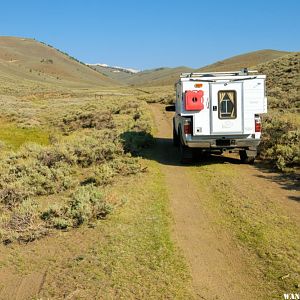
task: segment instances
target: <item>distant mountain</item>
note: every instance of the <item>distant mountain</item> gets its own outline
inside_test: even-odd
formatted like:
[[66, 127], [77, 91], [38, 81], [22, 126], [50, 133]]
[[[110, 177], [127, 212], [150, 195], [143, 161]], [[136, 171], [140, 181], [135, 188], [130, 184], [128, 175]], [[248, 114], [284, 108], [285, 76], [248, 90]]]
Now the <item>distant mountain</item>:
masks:
[[193, 69], [183, 66], [179, 67], [173, 68], [158, 68], [150, 70], [143, 71], [136, 74], [135, 74], [126, 80], [126, 84], [137, 85], [152, 86], [167, 85], [171, 85], [175, 83], [178, 79], [179, 75], [184, 72], [191, 72], [194, 70]]
[[28, 80], [46, 83], [50, 83], [58, 85], [75, 86], [94, 85], [107, 86], [115, 84], [115, 83], [112, 79], [97, 72], [78, 60], [50, 46], [37, 41], [33, 39], [12, 37], [0, 37], [0, 79], [3, 78], [7, 81], [12, 80], [17, 81]]
[[260, 50], [232, 57], [198, 69], [193, 69], [185, 66], [173, 68], [158, 68], [134, 73], [123, 70], [117, 70], [110, 67], [102, 66], [95, 67], [98, 71], [115, 80], [122, 84], [144, 86], [150, 86], [173, 85], [178, 79], [181, 73], [186, 72], [195, 72], [218, 71], [232, 71], [239, 70], [244, 67], [251, 67], [289, 54], [291, 52], [272, 50]]
[[118, 81], [118, 83], [130, 85], [142, 85], [146, 86], [157, 85], [168, 85], [172, 84], [178, 77], [182, 72], [189, 72], [193, 70], [193, 69], [187, 67], [167, 68], [158, 68], [149, 70], [141, 71], [136, 70], [127, 68], [117, 67], [112, 67], [107, 65], [99, 64], [93, 65], [89, 64], [89, 66], [93, 68], [99, 72], [112, 79]]
[[130, 68], [128, 68], [116, 66], [110, 66], [106, 64], [99, 64], [101, 63], [95, 64], [90, 64], [88, 63], [87, 65], [93, 68], [96, 68], [97, 70], [97, 67], [102, 69], [106, 69], [111, 70], [111, 71], [116, 73], [121, 72], [129, 73], [134, 74], [139, 72], [141, 71], [136, 69]]
[[272, 50], [260, 50], [251, 52], [240, 55], [234, 56], [230, 58], [205, 66], [195, 70], [195, 72], [218, 71], [237, 71], [244, 67], [250, 67], [281, 57], [290, 53], [291, 52]]
[[132, 68], [127, 68], [115, 66], [110, 66], [106, 64], [87, 64], [88, 66], [106, 76], [116, 81], [120, 84], [126, 84], [127, 80], [128, 79], [140, 71]]

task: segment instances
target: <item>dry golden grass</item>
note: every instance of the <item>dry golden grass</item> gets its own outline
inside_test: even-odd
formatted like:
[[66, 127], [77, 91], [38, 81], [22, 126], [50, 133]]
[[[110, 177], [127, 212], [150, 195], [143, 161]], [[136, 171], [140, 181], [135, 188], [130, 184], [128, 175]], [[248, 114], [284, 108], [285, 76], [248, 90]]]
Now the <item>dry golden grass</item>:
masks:
[[262, 63], [264, 63], [283, 56], [290, 53], [285, 51], [267, 50], [260, 50], [232, 57], [215, 63], [198, 69], [196, 71], [200, 72], [213, 71], [217, 72], [218, 71], [237, 71], [245, 67], [252, 67]]
[[114, 85], [114, 81], [83, 64], [67, 54], [63, 53], [52, 47], [39, 42], [33, 39], [28, 39], [12, 37], [0, 37], [0, 83], [5, 82], [10, 78], [19, 81], [18, 85], [23, 82], [30, 81], [34, 81], [40, 83], [50, 83], [54, 85], [77, 86], [92, 85], [107, 86]]
[[[0, 236], [4, 244], [14, 243], [13, 247], [1, 246], [0, 264], [5, 267], [5, 276], [0, 278], [0, 298], [7, 292], [13, 298], [17, 291], [8, 287], [14, 279], [7, 285], [7, 276], [12, 272], [17, 278], [25, 278], [23, 270], [40, 272], [46, 261], [49, 268], [45, 282], [39, 293], [39, 297], [56, 298], [76, 292], [78, 296], [85, 298], [111, 297], [124, 298], [144, 297], [179, 299], [190, 298], [188, 274], [183, 258], [179, 254], [170, 237], [168, 201], [163, 178], [157, 164], [143, 161], [126, 152], [137, 153], [151, 141], [152, 120], [143, 96], [148, 95], [147, 101], [154, 95], [155, 101], [165, 99], [157, 90], [141, 91], [129, 88], [97, 88], [73, 89], [63, 85], [51, 90], [52, 85], [32, 83], [28, 81], [16, 86], [7, 80], [10, 89], [1, 91], [0, 100], [3, 114], [2, 127], [9, 138], [1, 149], [0, 178]], [[31, 137], [32, 144], [23, 144], [24, 140], [16, 145], [13, 136], [17, 131], [26, 132], [25, 137]], [[46, 146], [33, 134], [27, 134], [32, 132], [48, 132], [50, 145]], [[18, 246], [15, 242], [26, 243], [34, 241], [26, 246]], [[9, 256], [18, 256], [17, 260], [10, 260]], [[33, 92], [31, 88], [33, 84], [37, 87]], [[17, 153], [9, 151], [12, 146]], [[33, 253], [27, 249], [35, 249]]]

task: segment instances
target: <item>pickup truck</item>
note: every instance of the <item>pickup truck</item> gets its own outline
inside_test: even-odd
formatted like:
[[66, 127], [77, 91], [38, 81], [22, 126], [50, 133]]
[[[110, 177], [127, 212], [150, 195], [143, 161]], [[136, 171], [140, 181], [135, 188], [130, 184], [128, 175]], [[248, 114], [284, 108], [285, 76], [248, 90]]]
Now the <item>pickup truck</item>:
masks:
[[267, 112], [267, 105], [266, 88], [265, 84], [266, 76], [256, 74], [256, 71], [249, 71], [245, 68], [240, 71], [226, 72], [192, 73], [181, 73], [179, 81], [175, 84], [176, 96], [175, 105], [166, 107], [166, 111], [176, 111], [173, 120], [173, 144], [180, 147], [181, 161], [186, 162], [192, 159], [196, 149], [203, 152], [212, 152], [221, 153], [225, 151], [238, 151], [242, 161], [248, 163], [253, 163], [257, 153], [257, 148], [260, 142], [261, 134], [261, 119], [260, 115]]

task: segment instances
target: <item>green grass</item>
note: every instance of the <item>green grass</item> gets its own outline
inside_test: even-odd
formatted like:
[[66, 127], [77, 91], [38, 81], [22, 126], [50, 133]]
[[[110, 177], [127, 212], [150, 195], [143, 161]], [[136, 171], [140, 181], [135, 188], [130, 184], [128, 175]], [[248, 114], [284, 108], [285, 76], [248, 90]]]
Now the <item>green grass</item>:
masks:
[[[214, 164], [193, 168], [191, 172], [195, 182], [200, 190], [207, 196], [202, 198], [206, 207], [212, 214], [217, 224], [230, 230], [241, 245], [249, 249], [255, 256], [251, 263], [258, 266], [264, 277], [266, 288], [272, 295], [272, 299], [280, 299], [284, 291], [295, 291], [299, 283], [300, 275], [298, 266], [300, 261], [300, 241], [298, 232], [299, 228], [293, 219], [278, 202], [274, 201], [272, 191], [266, 189], [262, 195], [262, 186], [254, 186], [254, 183], [245, 178], [241, 181], [240, 174], [236, 168], [230, 164]], [[288, 274], [287, 279], [280, 279]], [[218, 176], [214, 176], [217, 172]]]
[[187, 289], [188, 283], [188, 279], [187, 270], [182, 258], [178, 253], [170, 237], [170, 220], [168, 208], [168, 199], [162, 174], [160, 172], [156, 163], [152, 163], [147, 179], [140, 182], [131, 181], [130, 189], [126, 186], [122, 186], [118, 193], [125, 196], [128, 201], [120, 213], [113, 216], [111, 220], [110, 224], [106, 223], [105, 235], [109, 237], [103, 247], [99, 247], [98, 258], [102, 269], [106, 266], [110, 266], [110, 270], [109, 274], [101, 274], [102, 281], [110, 280], [114, 290], [118, 299], [129, 299], [133, 297], [137, 299], [191, 299]]
[[[75, 297], [85, 299], [191, 299], [189, 275], [184, 260], [171, 239], [170, 217], [168, 209], [168, 198], [163, 177], [157, 163], [132, 157], [123, 150], [136, 154], [148, 143], [143, 137], [146, 133], [150, 140], [153, 127], [151, 116], [146, 104], [139, 97], [146, 93], [129, 89], [126, 94], [120, 95], [123, 89], [114, 91], [98, 100], [90, 89], [74, 98], [64, 98], [50, 99], [40, 96], [36, 99], [24, 99], [15, 110], [15, 104], [19, 101], [13, 97], [2, 99], [5, 112], [3, 119], [11, 121], [1, 125], [1, 140], [16, 151], [24, 142], [47, 143], [48, 135], [42, 128], [55, 133], [49, 146], [27, 145], [14, 153], [10, 152], [2, 154], [4, 158], [0, 165], [1, 179], [2, 215], [0, 219], [0, 234], [5, 242], [9, 241], [14, 245], [0, 249], [0, 265], [4, 265], [15, 274], [21, 277], [31, 272], [42, 272], [47, 269], [46, 281], [41, 292], [38, 296], [46, 299], [51, 298], [67, 297], [75, 292]], [[74, 213], [74, 206], [70, 200], [76, 189], [86, 189], [85, 184], [94, 184], [106, 201], [113, 205], [113, 212], [104, 220], [87, 217], [84, 221], [65, 226], [70, 210], [63, 209], [71, 205]], [[53, 205], [59, 206], [63, 210], [58, 210], [60, 219], [52, 223], [39, 217]], [[86, 212], [86, 201], [76, 200], [76, 212]], [[18, 246], [17, 241], [30, 243]], [[32, 125], [41, 127], [32, 129]], [[57, 231], [57, 227], [65, 229]], [[130, 141], [130, 147], [125, 143]]]
[[94, 222], [93, 226], [85, 225], [77, 229], [50, 236], [43, 240], [28, 244], [26, 247], [5, 247], [0, 245], [0, 265], [9, 272], [23, 276], [32, 272], [42, 272], [47, 268], [47, 274], [45, 282], [41, 291], [37, 298], [46, 299], [53, 299], [67, 297], [76, 291], [76, 299], [193, 299], [190, 293], [190, 278], [183, 258], [175, 246], [171, 238], [169, 203], [164, 178], [159, 168], [159, 163], [147, 161], [148, 173], [124, 178], [113, 186], [107, 188], [106, 191], [112, 198], [117, 197], [124, 201], [108, 219]]
[[12, 148], [13, 150], [17, 150], [21, 145], [28, 142], [32, 142], [43, 145], [47, 145], [49, 142], [49, 133], [39, 128], [20, 128], [13, 124], [0, 124], [0, 141], [4, 142], [7, 147], [8, 145], [8, 148]]

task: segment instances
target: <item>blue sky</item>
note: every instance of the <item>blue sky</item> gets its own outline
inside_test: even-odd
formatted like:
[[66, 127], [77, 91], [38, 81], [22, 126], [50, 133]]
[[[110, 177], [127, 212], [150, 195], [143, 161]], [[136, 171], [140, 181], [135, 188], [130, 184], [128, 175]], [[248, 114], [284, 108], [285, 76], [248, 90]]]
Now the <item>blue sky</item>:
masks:
[[194, 67], [200, 67], [231, 56], [260, 49], [272, 49], [292, 51], [300, 51], [300, 23], [299, 19], [300, 5], [300, 0], [271, 1], [255, 0], [242, 1], [234, 0], [219, 1], [203, 0], [146, 0], [112, 0], [108, 1], [94, 0], [2, 0], [0, 4], [1, 15], [0, 22], [0, 35], [30, 37], [52, 45], [85, 62], [94, 63], [103, 63], [143, 69], [165, 66], [173, 67], [183, 65]]

